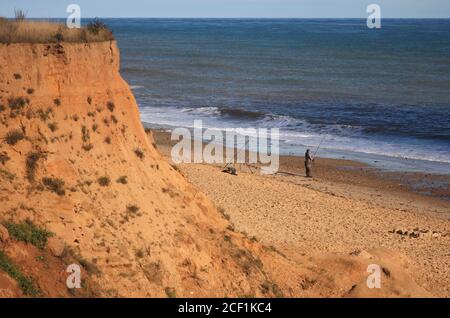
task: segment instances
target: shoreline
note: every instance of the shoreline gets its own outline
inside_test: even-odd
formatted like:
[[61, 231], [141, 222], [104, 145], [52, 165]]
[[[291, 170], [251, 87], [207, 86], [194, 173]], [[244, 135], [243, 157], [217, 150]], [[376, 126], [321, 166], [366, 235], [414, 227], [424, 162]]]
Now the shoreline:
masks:
[[[326, 181], [361, 186], [376, 189], [386, 189], [397, 194], [409, 196], [412, 200], [425, 199], [431, 199], [433, 203], [438, 204], [443, 201], [445, 205], [450, 202], [450, 175], [434, 173], [430, 173], [403, 171], [393, 171], [381, 169], [363, 162], [349, 159], [324, 158], [319, 155], [316, 159], [313, 169], [313, 176], [317, 179]], [[277, 175], [285, 175], [304, 176], [304, 160], [302, 156], [292, 155], [280, 155], [280, 168]], [[167, 157], [169, 153], [164, 147], [176, 144], [170, 140], [170, 134], [167, 129], [151, 128], [146, 128], [153, 132], [155, 142], [163, 151]]]
[[[286, 137], [280, 132], [279, 148], [280, 156], [297, 156], [302, 157], [308, 147], [314, 154], [318, 149], [318, 153], [321, 158], [334, 159], [343, 159], [366, 164], [370, 166], [384, 171], [395, 172], [421, 173], [426, 174], [446, 175], [450, 177], [450, 162], [445, 160], [442, 161], [413, 156], [397, 155], [395, 149], [389, 149], [394, 152], [390, 152], [363, 150], [352, 147], [346, 150], [347, 146], [343, 148], [331, 148], [321, 143], [330, 138], [321, 138], [314, 141], [310, 140], [305, 144], [306, 140], [299, 142], [293, 142], [292, 137]], [[153, 122], [147, 122], [143, 120], [143, 126], [149, 129], [170, 131], [176, 127], [182, 127], [192, 131], [194, 127], [190, 125], [186, 126], [180, 123], [179, 126], [174, 126], [170, 124], [157, 124]], [[201, 127], [204, 129], [219, 130], [223, 132], [224, 128], [213, 128], [209, 127]], [[349, 140], [346, 145], [351, 145], [353, 141]], [[320, 150], [316, 147], [320, 144]]]

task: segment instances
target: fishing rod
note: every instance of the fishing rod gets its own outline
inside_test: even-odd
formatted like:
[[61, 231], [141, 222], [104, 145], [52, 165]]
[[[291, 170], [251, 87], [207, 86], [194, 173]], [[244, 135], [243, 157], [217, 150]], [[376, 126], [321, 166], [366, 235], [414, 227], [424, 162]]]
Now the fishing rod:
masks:
[[[319, 149], [323, 143], [327, 136], [328, 135], [324, 135], [317, 147], [315, 152], [313, 156], [313, 159], [317, 158], [316, 157], [316, 155]], [[341, 119], [342, 118], [337, 118], [339, 119], [333, 124], [336, 125]]]
[[314, 153], [313, 158], [314, 160], [319, 149], [326, 137], [326, 134], [321, 140], [317, 147], [315, 152]]

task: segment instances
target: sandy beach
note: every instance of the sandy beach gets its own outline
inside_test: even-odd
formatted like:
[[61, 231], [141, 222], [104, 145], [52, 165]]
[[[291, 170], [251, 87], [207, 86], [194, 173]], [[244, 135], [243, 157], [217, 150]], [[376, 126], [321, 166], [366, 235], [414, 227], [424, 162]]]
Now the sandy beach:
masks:
[[[415, 180], [422, 180], [426, 187], [433, 183], [448, 182], [448, 176], [388, 172], [376, 170], [364, 164], [351, 161], [319, 158], [315, 161], [313, 179], [304, 178], [303, 158], [286, 156], [280, 158], [280, 173], [270, 176], [263, 176], [254, 168], [237, 165], [238, 177], [221, 172], [221, 166], [202, 164], [181, 164], [177, 166], [193, 185], [208, 196], [230, 220], [237, 230], [268, 245], [272, 245], [281, 250], [304, 254], [328, 252], [346, 255], [367, 249], [383, 247], [406, 255], [409, 268], [418, 284], [437, 296], [449, 297], [450, 275], [450, 226], [450, 202], [442, 198], [449, 197], [449, 188], [443, 187], [428, 191], [417, 188]], [[159, 150], [170, 161], [170, 134], [155, 130], [153, 134]]]

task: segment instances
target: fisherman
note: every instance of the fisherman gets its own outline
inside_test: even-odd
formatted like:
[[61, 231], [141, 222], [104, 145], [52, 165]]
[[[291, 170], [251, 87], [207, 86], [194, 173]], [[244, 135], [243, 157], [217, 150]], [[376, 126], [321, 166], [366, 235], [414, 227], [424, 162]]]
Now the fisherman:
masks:
[[312, 173], [312, 163], [314, 160], [311, 156], [310, 151], [311, 150], [307, 149], [305, 155], [305, 163], [306, 177], [308, 178], [312, 178], [311, 171]]

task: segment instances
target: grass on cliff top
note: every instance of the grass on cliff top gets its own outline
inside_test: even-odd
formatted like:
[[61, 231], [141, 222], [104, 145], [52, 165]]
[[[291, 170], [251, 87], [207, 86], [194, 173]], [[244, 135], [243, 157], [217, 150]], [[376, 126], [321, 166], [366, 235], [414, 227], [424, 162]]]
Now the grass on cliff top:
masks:
[[46, 43], [69, 42], [79, 43], [108, 41], [114, 39], [112, 32], [107, 27], [104, 23], [97, 19], [85, 26], [79, 29], [69, 29], [65, 24], [23, 19], [8, 19], [0, 17], [0, 43]]

